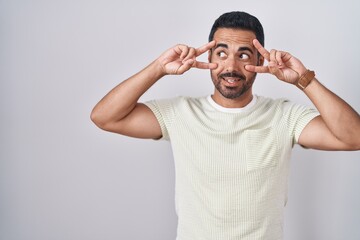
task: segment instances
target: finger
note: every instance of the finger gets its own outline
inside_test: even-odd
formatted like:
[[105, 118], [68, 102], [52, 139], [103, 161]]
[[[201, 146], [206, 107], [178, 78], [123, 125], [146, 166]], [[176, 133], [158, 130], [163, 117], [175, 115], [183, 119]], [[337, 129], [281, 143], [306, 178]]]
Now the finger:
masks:
[[176, 53], [180, 55], [179, 57], [182, 61], [185, 58], [188, 53], [189, 49], [188, 46], [179, 44], [179, 45], [176, 46], [175, 49], [174, 49]]
[[216, 69], [218, 65], [217, 63], [213, 63], [199, 62], [196, 61], [193, 67], [200, 69]]
[[271, 61], [273, 62], [270, 62], [268, 66], [269, 70], [270, 73], [274, 75], [278, 78], [281, 79], [282, 73], [282, 72], [279, 68], [279, 64], [278, 66], [275, 62]]
[[177, 69], [176, 73], [178, 74], [182, 74], [190, 69], [194, 63], [194, 60], [192, 59], [190, 59], [186, 61]]
[[281, 58], [283, 63], [288, 61], [293, 57], [290, 53], [286, 52], [282, 52], [282, 54]]
[[253, 44], [260, 54], [268, 61], [269, 61], [270, 55], [270, 54], [260, 43], [257, 39], [254, 39], [253, 42]]
[[246, 65], [245, 68], [247, 71], [259, 73], [269, 73], [269, 68], [266, 66], [260, 66], [250, 65]]
[[284, 52], [280, 51], [277, 51], [275, 55], [276, 60], [278, 64], [278, 65], [283, 66], [283, 62], [282, 57], [284, 56]]
[[273, 49], [270, 51], [270, 57], [269, 62], [272, 62], [276, 64], [277, 65], [278, 64], [276, 58], [276, 53], [277, 51]]
[[183, 62], [187, 61], [187, 60], [195, 58], [195, 54], [196, 50], [193, 48], [189, 48], [188, 51], [187, 55], [184, 57]]
[[196, 49], [196, 56], [200, 56], [202, 54], [206, 52], [215, 46], [216, 43], [215, 40], [212, 41]]

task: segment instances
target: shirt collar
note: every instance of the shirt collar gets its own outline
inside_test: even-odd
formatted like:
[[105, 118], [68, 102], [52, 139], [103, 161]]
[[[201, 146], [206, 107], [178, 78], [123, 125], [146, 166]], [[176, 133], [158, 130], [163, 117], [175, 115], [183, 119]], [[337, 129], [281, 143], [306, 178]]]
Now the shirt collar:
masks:
[[239, 113], [244, 112], [248, 110], [254, 106], [256, 104], [257, 100], [257, 96], [255, 95], [253, 95], [253, 97], [250, 103], [245, 106], [241, 108], [226, 108], [216, 103], [211, 96], [210, 94], [207, 98], [207, 99], [211, 106], [212, 106], [219, 111], [227, 113]]

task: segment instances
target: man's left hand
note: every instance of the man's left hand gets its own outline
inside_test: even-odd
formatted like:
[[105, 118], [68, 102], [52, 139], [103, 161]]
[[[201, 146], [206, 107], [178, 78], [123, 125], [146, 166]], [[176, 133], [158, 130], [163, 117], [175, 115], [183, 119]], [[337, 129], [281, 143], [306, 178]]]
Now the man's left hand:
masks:
[[261, 45], [257, 39], [253, 39], [253, 43], [255, 47], [258, 51], [268, 62], [268, 66], [262, 66], [246, 65], [245, 69], [251, 72], [262, 73], [270, 73], [276, 76], [278, 79], [288, 83], [295, 84], [296, 82], [307, 70], [300, 60], [291, 55], [290, 53], [273, 49], [269, 52]]

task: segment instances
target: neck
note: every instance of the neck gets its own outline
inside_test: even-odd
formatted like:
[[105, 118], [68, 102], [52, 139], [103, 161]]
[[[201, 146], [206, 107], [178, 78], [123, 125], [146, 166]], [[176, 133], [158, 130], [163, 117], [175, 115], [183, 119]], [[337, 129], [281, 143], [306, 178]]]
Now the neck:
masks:
[[215, 91], [213, 95], [211, 96], [214, 101], [221, 106], [227, 108], [242, 108], [249, 104], [252, 100], [253, 99], [253, 95], [251, 89], [250, 89], [244, 93], [244, 94], [237, 98], [233, 99], [226, 98], [220, 93], [216, 90]]

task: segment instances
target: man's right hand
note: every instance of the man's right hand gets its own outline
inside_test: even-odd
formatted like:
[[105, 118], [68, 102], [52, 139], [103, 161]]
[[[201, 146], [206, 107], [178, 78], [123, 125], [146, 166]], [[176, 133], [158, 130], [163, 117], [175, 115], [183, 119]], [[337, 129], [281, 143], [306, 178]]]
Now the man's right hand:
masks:
[[188, 45], [179, 44], [169, 49], [162, 54], [157, 60], [163, 70], [163, 75], [178, 75], [182, 74], [188, 70], [193, 67], [201, 69], [215, 69], [218, 65], [215, 63], [209, 63], [197, 61], [196, 58], [209, 50], [215, 46], [215, 41], [212, 41], [196, 49], [192, 47], [186, 46]]
[[218, 64], [201, 62], [196, 60], [197, 57], [208, 51], [216, 45], [214, 40], [197, 49], [182, 45], [177, 45], [166, 51], [157, 59], [144, 69], [121, 83], [109, 92], [94, 108], [90, 117], [96, 125], [104, 130], [117, 133], [128, 136], [140, 138], [152, 138], [156, 139], [162, 137], [161, 127], [154, 113], [144, 104], [138, 103], [138, 99], [157, 81], [165, 75], [174, 74], [182, 74], [193, 67], [203, 69], [214, 69]]

